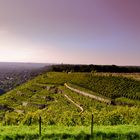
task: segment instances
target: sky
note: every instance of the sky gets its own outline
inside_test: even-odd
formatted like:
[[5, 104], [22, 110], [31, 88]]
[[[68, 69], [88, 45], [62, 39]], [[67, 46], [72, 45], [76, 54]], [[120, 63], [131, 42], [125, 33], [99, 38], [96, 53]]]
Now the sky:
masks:
[[140, 0], [0, 0], [0, 62], [29, 62], [52, 63], [81, 64], [125, 65], [140, 65]]

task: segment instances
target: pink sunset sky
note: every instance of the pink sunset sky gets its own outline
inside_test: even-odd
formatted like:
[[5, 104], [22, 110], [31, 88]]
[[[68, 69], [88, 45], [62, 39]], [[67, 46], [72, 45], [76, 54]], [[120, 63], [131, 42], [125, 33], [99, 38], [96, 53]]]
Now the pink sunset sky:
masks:
[[0, 0], [0, 62], [29, 62], [56, 63], [91, 64], [105, 64], [128, 65], [140, 65], [140, 0]]

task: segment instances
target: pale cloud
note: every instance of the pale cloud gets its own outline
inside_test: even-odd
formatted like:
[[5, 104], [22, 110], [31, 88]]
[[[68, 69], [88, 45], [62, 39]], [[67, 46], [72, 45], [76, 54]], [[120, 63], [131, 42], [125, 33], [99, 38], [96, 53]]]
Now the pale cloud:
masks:
[[56, 55], [57, 55], [55, 47], [52, 47], [54, 46], [48, 44], [38, 43], [30, 42], [30, 41], [23, 38], [21, 38], [15, 35], [10, 32], [5, 30], [1, 30], [0, 35], [0, 61], [10, 61], [19, 62], [52, 62], [51, 59], [54, 60], [55, 57], [56, 59]]

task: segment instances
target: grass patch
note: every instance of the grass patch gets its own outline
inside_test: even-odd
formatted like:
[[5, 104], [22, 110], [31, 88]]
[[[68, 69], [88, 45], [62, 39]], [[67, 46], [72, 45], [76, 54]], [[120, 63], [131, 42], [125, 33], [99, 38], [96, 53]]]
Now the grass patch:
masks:
[[[15, 139], [16, 140], [21, 139], [28, 140], [32, 140], [41, 139], [39, 140], [53, 139], [57, 140], [58, 139], [62, 139], [77, 140], [75, 139], [86, 140], [91, 139], [90, 132], [90, 126], [84, 127], [86, 126], [77, 126], [73, 127], [63, 126], [42, 126], [42, 135], [43, 136], [39, 137], [38, 132], [38, 127], [37, 125], [29, 126], [22, 125], [18, 126], [1, 126], [0, 129], [0, 139], [3, 140], [11, 140]], [[128, 125], [119, 125], [117, 126], [94, 126], [94, 133], [93, 138], [99, 140], [106, 139], [121, 140], [119, 139], [128, 140], [139, 140], [140, 138], [140, 126]]]

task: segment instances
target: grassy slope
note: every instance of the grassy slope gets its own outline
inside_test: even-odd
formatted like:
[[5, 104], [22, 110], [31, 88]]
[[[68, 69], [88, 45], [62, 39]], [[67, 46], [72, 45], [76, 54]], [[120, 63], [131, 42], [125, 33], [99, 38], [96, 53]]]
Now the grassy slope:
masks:
[[[66, 82], [70, 83], [71, 82], [80, 83], [82, 79], [85, 83], [89, 81], [89, 73], [74, 73], [70, 74], [62, 73], [49, 73], [38, 77], [20, 86], [6, 94], [0, 97], [0, 104], [5, 104], [14, 109], [15, 110], [11, 112], [7, 112], [1, 111], [1, 116], [3, 116], [3, 121], [1, 118], [1, 122], [8, 124], [20, 124], [18, 123], [26, 124], [30, 124], [30, 117], [33, 123], [38, 123], [38, 115], [42, 115], [43, 123], [50, 125], [56, 124], [72, 125], [72, 126], [79, 125], [89, 125], [90, 121], [91, 113], [94, 113], [94, 123], [100, 125], [105, 125], [128, 124], [140, 124], [140, 110], [138, 105], [132, 107], [124, 106], [113, 106], [107, 105], [103, 103], [98, 102], [87, 97], [84, 97], [73, 92], [65, 88], [63, 85]], [[79, 104], [84, 108], [84, 112], [80, 114], [80, 110], [67, 100], [64, 96], [64, 94], [68, 95], [72, 100]], [[46, 107], [42, 109], [38, 109], [38, 105], [46, 105]], [[28, 105], [22, 105], [26, 103]], [[86, 90], [86, 88], [83, 89]]]

